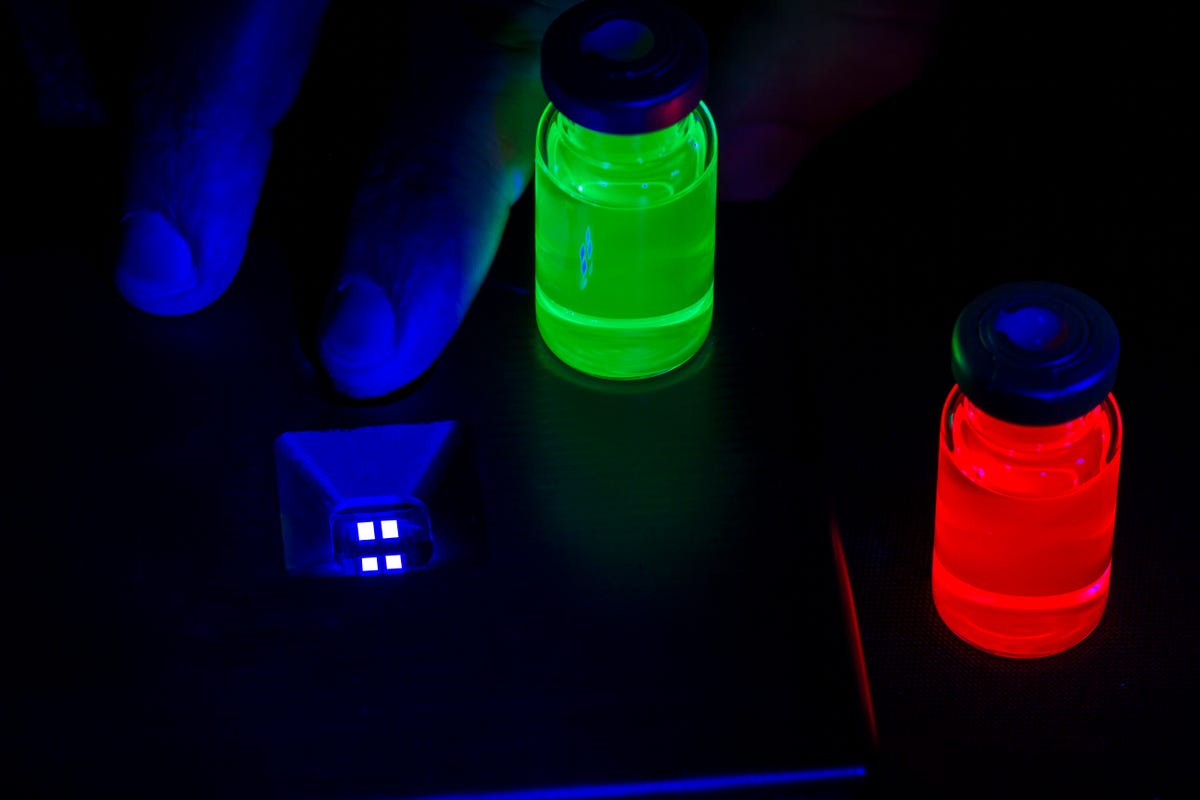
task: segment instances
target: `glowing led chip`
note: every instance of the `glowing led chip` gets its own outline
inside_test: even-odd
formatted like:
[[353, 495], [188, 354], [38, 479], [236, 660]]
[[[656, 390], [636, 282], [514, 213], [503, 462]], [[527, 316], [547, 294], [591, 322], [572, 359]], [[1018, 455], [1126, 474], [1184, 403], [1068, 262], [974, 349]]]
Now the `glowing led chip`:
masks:
[[378, 571], [378, 557], [362, 557], [362, 569], [364, 572], [373, 571]]
[[[398, 498], [390, 504], [357, 506], [340, 509], [333, 516], [331, 522], [332, 541], [336, 557], [346, 564], [355, 566], [359, 574], [367, 572], [385, 572], [397, 573], [427, 566], [433, 555], [432, 527], [427, 507], [418, 498]], [[365, 558], [373, 558], [374, 568], [367, 569]]]

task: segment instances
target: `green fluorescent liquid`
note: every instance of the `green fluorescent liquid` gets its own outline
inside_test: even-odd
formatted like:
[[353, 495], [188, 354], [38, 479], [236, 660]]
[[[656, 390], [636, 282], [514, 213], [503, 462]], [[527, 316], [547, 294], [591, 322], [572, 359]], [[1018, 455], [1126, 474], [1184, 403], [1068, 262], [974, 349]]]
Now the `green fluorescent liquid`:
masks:
[[704, 342], [712, 325], [716, 191], [716, 131], [708, 110], [702, 102], [687, 118], [666, 129], [633, 135], [606, 134], [577, 125], [548, 105], [538, 125], [535, 175], [535, 306], [538, 329], [548, 348], [564, 362], [582, 372], [609, 379], [637, 379], [667, 372], [688, 360]]

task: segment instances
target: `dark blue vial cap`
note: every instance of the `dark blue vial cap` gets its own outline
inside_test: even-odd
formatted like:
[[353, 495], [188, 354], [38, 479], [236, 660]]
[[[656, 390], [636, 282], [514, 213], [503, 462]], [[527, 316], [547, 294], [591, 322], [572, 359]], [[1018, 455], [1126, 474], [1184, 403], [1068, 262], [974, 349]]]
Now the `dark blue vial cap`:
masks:
[[672, 5], [644, 0], [585, 0], [560, 14], [548, 27], [541, 44], [541, 79], [549, 100], [567, 118], [592, 130], [617, 134], [637, 134], [666, 128], [685, 118], [698, 105], [707, 87], [708, 47], [703, 31], [693, 18]]
[[1042, 425], [1060, 424], [1083, 415], [1101, 403], [1114, 387], [1119, 353], [1119, 335], [1113, 319], [1097, 301], [1078, 290], [1052, 282], [1032, 281], [1003, 284], [981, 294], [964, 308], [956, 320], [952, 335], [952, 374], [969, 400], [989, 415], [1017, 424]]

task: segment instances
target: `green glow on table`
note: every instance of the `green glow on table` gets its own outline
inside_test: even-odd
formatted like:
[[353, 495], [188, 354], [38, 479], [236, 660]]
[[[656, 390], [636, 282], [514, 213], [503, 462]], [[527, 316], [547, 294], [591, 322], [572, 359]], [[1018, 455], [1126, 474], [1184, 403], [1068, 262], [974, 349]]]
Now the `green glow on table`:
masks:
[[565, 363], [583, 372], [609, 379], [636, 379], [660, 374], [683, 364], [701, 347], [710, 330], [713, 310], [714, 254], [716, 195], [716, 131], [708, 110], [702, 102], [690, 115], [668, 129], [633, 135], [606, 134], [579, 126], [548, 105], [539, 123], [535, 173], [535, 303], [537, 324], [545, 344]]

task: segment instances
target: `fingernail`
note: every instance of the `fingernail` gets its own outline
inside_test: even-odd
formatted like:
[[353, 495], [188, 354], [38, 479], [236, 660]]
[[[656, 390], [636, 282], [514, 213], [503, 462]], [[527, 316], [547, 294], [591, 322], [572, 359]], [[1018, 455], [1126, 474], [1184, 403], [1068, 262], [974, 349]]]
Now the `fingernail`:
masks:
[[349, 366], [370, 366], [384, 362], [392, 356], [395, 334], [395, 317], [387, 296], [379, 286], [369, 281], [358, 279], [341, 286], [330, 299], [325, 311], [320, 335], [322, 343], [328, 353]]
[[135, 212], [122, 219], [123, 242], [116, 269], [116, 278], [119, 290], [132, 303], [139, 306], [166, 297], [179, 294], [195, 287], [199, 282], [190, 247], [175, 227], [157, 212]]

